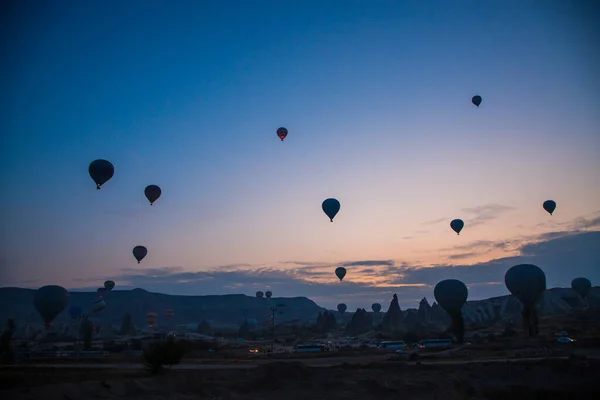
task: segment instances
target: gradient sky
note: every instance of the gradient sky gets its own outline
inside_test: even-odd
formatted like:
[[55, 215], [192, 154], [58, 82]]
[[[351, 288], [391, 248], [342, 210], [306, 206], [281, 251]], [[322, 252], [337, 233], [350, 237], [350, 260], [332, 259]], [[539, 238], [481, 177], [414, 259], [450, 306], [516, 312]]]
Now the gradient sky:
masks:
[[[549, 259], [539, 249], [556, 235], [584, 242], [590, 277], [600, 281], [600, 238], [583, 231], [600, 229], [600, 55], [600, 5], [594, 1], [378, 1], [131, 1], [11, 1], [2, 3], [1, 108], [0, 286], [38, 287], [44, 284], [60, 284], [70, 288], [96, 287], [110, 276], [123, 288], [139, 286], [158, 291], [188, 294], [245, 293], [268, 289], [281, 296], [307, 295], [327, 307], [345, 300], [350, 309], [380, 301], [388, 304], [392, 292], [404, 292], [404, 306], [432, 293], [435, 282], [447, 266], [459, 264], [475, 274], [494, 259], [513, 260], [532, 245], [547, 263], [566, 259], [557, 246]], [[116, 167], [115, 177], [97, 192], [87, 170], [91, 160], [108, 158]], [[507, 293], [501, 282], [505, 268], [492, 282], [484, 273], [472, 283], [490, 287], [472, 293], [472, 299]], [[338, 197], [342, 208], [332, 225], [320, 209], [326, 197]], [[142, 192], [147, 184], [161, 185], [164, 196], [151, 208]], [[147, 245], [149, 255], [138, 266], [130, 251], [137, 244]], [[338, 284], [332, 270], [339, 264], [350, 265], [346, 280]], [[459, 237], [447, 225], [452, 218], [463, 218], [467, 224]], [[546, 198], [558, 201], [557, 212], [551, 217], [540, 208]], [[558, 274], [548, 281], [566, 287], [572, 278]], [[280, 125], [290, 130], [283, 144], [274, 133]], [[484, 98], [480, 109], [469, 100], [477, 93]], [[415, 267], [437, 267], [427, 274]]]

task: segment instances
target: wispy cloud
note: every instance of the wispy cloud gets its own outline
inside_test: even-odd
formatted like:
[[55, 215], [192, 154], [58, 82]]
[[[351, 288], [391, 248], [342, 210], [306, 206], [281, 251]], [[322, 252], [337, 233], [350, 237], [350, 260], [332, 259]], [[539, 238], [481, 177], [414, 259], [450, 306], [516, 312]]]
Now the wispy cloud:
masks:
[[498, 218], [503, 214], [504, 214], [517, 209], [514, 207], [496, 204], [487, 204], [479, 206], [467, 208], [463, 208], [461, 211], [466, 214], [473, 215], [473, 217], [465, 219], [465, 226], [472, 227], [480, 225]]

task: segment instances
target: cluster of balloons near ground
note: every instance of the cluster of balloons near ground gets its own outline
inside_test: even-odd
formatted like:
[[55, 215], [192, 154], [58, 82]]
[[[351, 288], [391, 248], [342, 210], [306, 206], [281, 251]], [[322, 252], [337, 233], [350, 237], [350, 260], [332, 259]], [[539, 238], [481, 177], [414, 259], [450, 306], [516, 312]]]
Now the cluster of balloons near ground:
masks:
[[[505, 284], [510, 293], [516, 297], [522, 304], [522, 313], [524, 326], [528, 331], [530, 336], [538, 335], [538, 320], [535, 308], [544, 295], [546, 288], [546, 276], [540, 268], [531, 264], [520, 264], [512, 267], [505, 273]], [[439, 282], [434, 289], [434, 297], [440, 307], [446, 311], [451, 318], [454, 332], [459, 343], [463, 343], [464, 333], [464, 323], [462, 315], [462, 308], [468, 298], [468, 289], [462, 281], [454, 279], [448, 279]], [[68, 306], [69, 296], [68, 291], [63, 287], [55, 285], [48, 285], [40, 288], [36, 291], [33, 303], [44, 322], [47, 331], [50, 327], [52, 322]], [[591, 283], [588, 278], [580, 277], [571, 280], [571, 288], [580, 296], [585, 299], [591, 290]], [[69, 313], [72, 318], [78, 318], [83, 316], [82, 308], [74, 306], [69, 309]], [[146, 315], [146, 321], [151, 328], [157, 322], [157, 313], [151, 312]], [[255, 297], [271, 299], [272, 291], [257, 291]], [[342, 316], [348, 308], [345, 303], [339, 303], [337, 309]], [[111, 291], [115, 285], [113, 281], [106, 281], [104, 290]], [[375, 302], [371, 308], [376, 313], [381, 312], [381, 304]], [[174, 316], [174, 311], [168, 308], [164, 314], [168, 319]]]

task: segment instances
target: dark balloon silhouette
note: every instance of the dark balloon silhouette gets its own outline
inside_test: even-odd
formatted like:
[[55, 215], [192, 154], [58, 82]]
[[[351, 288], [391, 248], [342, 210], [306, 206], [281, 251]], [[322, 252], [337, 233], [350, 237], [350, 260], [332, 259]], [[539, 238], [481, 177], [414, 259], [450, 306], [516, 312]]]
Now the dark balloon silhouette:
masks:
[[475, 106], [479, 107], [482, 102], [482, 97], [478, 95], [476, 95], [472, 97], [472, 102]]
[[77, 319], [81, 317], [83, 312], [80, 306], [71, 306], [68, 311], [71, 318], [72, 319]]
[[336, 276], [338, 277], [341, 282], [345, 276], [347, 272], [345, 268], [343, 267], [337, 267], [335, 271]]
[[346, 304], [342, 303], [341, 303], [337, 305], [337, 309], [340, 314], [343, 315], [347, 309], [347, 308]]
[[505, 273], [505, 284], [508, 290], [522, 303], [523, 307], [522, 313], [524, 325], [528, 330], [529, 336], [536, 336], [539, 332], [537, 313], [535, 307], [543, 297], [546, 289], [546, 280], [545, 273], [537, 266], [530, 264], [520, 264], [512, 267]]
[[548, 212], [551, 216], [552, 215], [556, 208], [556, 202], [552, 200], [546, 200], [543, 204], [543, 206], [544, 210]]
[[372, 310], [376, 313], [380, 312], [381, 308], [381, 304], [377, 303], [373, 303], [375, 304], [372, 304]]
[[288, 130], [284, 127], [281, 127], [277, 129], [277, 135], [280, 139], [283, 142], [285, 138], [286, 138], [288, 134]]
[[90, 163], [89, 168], [89, 174], [96, 184], [98, 190], [100, 190], [101, 186], [113, 177], [114, 173], [114, 167], [112, 163], [106, 160], [98, 159]]
[[139, 265], [142, 259], [144, 259], [147, 254], [147, 248], [143, 246], [138, 245], [133, 248], [133, 254]]
[[46, 330], [49, 330], [51, 323], [66, 307], [68, 303], [69, 295], [66, 289], [60, 286], [54, 285], [42, 286], [37, 290], [34, 296], [34, 306], [39, 314], [43, 318]]
[[115, 286], [115, 282], [111, 280], [108, 280], [104, 282], [104, 287], [107, 291], [111, 291]]
[[268, 299], [270, 299], [272, 296], [272, 292], [270, 291], [266, 291], [265, 293], [265, 297]]
[[256, 297], [258, 298], [262, 298], [264, 297], [264, 293], [261, 291], [257, 291], [256, 293]]
[[160, 187], [156, 185], [148, 185], [145, 189], [144, 193], [150, 204], [151, 205], [159, 199], [162, 193], [162, 191]]
[[584, 299], [587, 297], [590, 292], [592, 287], [591, 283], [589, 279], [583, 277], [579, 277], [572, 280], [571, 284], [571, 288], [580, 296]]
[[450, 222], [450, 227], [459, 235], [464, 226], [464, 222], [460, 219], [455, 219]]
[[322, 208], [325, 214], [329, 217], [331, 222], [333, 222], [333, 218], [336, 216], [340, 209], [340, 203], [337, 199], [333, 198], [329, 198], [325, 200], [324, 200], [322, 204]]
[[458, 343], [462, 344], [464, 339], [464, 322], [462, 314], [462, 308], [468, 297], [468, 290], [466, 286], [462, 281], [454, 279], [449, 279], [439, 282], [434, 289], [434, 296], [440, 307], [448, 313], [452, 320], [453, 327]]

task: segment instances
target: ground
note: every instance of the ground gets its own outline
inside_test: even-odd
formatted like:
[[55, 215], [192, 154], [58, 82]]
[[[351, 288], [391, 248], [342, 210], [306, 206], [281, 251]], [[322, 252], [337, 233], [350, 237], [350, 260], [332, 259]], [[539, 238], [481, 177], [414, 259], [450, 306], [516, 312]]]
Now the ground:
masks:
[[577, 357], [564, 360], [545, 360], [529, 362], [473, 362], [460, 365], [443, 365], [411, 364], [403, 362], [383, 362], [357, 365], [347, 364], [331, 367], [311, 367], [299, 362], [273, 362], [246, 369], [214, 370], [171, 370], [157, 376], [150, 376], [142, 370], [101, 370], [36, 368], [25, 370], [21, 367], [2, 370], [0, 397], [13, 400], [38, 399], [148, 399], [275, 400], [331, 400], [370, 399], [385, 400], [438, 399], [442, 400], [465, 399], [549, 399], [589, 399], [600, 393], [600, 384], [597, 373], [600, 362]]

